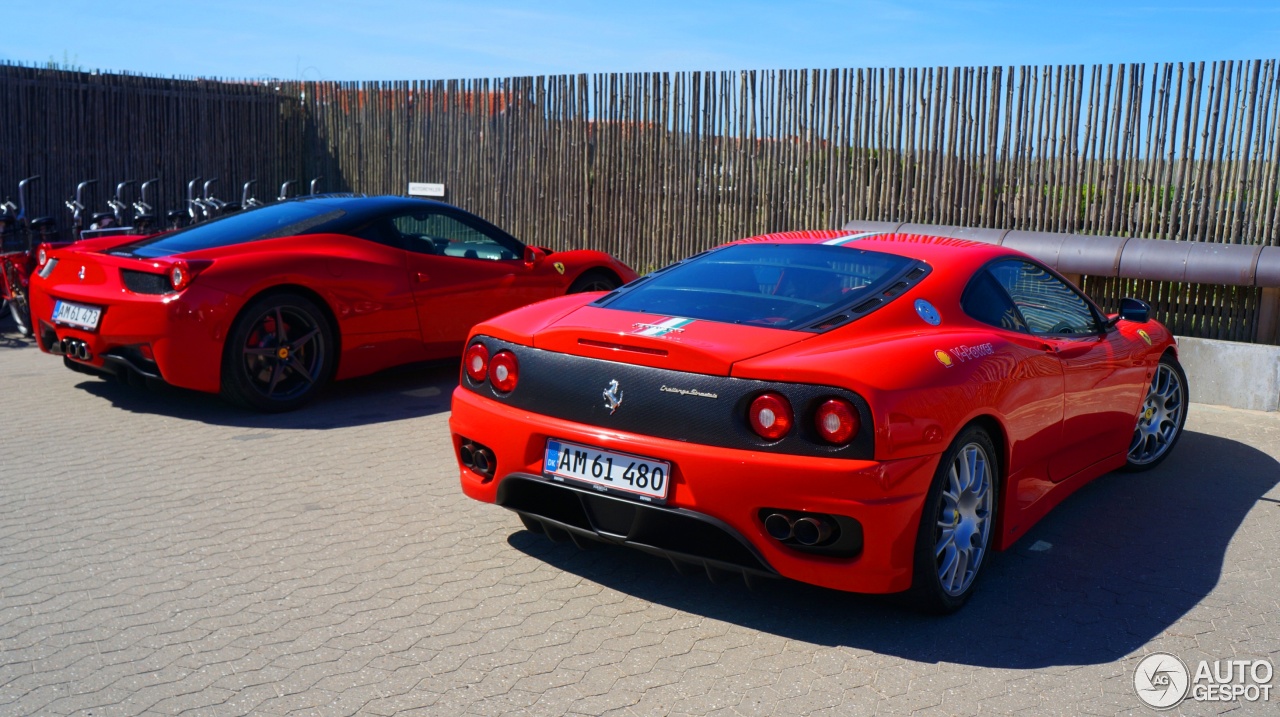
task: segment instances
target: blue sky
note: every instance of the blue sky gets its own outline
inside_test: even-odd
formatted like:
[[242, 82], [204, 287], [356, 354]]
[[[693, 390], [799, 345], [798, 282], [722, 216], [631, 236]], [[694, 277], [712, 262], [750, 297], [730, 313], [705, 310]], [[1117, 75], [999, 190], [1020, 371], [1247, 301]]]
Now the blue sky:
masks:
[[334, 3], [317, 0], [227, 0], [212, 3], [79, 0], [9, 1], [4, 11], [5, 31], [0, 37], [0, 61], [36, 63], [69, 61], [85, 68], [168, 76], [350, 80], [464, 78], [592, 72], [1126, 62], [1273, 58], [1280, 55], [1280, 1], [1148, 2], [1077, 0], [1010, 2], [927, 2], [923, 0], [679, 1], [617, 2], [478, 0], [358, 0]]

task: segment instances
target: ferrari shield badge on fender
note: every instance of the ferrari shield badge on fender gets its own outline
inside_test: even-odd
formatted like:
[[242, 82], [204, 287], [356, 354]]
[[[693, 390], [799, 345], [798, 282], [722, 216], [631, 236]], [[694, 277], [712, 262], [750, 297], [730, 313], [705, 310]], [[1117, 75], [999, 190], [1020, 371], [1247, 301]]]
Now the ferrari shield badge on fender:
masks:
[[561, 262], [554, 262], [553, 266], [557, 272], [562, 276], [565, 272], [565, 265]]
[[953, 360], [947, 352], [943, 350], [935, 350], [934, 355], [938, 362], [947, 368], [951, 368], [954, 364]]
[[1149, 334], [1144, 330], [1140, 329], [1136, 332], [1148, 346], [1152, 345], [1152, 340]]

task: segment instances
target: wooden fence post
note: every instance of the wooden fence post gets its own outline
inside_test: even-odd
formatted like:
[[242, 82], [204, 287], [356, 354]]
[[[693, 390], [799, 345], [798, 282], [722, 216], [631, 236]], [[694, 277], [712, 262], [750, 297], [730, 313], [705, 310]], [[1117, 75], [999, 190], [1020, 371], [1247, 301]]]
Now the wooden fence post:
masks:
[[1280, 344], [1280, 287], [1267, 287], [1262, 289], [1259, 299], [1259, 305], [1255, 330], [1254, 343], [1273, 345]]

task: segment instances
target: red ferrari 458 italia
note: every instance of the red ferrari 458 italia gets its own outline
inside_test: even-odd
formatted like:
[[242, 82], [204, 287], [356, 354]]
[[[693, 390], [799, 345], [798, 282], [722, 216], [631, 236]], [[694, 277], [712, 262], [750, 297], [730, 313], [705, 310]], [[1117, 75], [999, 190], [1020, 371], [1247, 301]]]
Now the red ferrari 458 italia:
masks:
[[751, 238], [702, 253], [604, 294], [562, 297], [513, 311], [476, 326], [468, 341], [450, 423], [466, 495], [514, 510], [530, 531], [627, 545], [716, 573], [785, 577], [835, 589], [872, 593], [906, 592], [931, 612], [955, 611], [968, 599], [990, 549], [1006, 549], [1050, 509], [1083, 484], [1113, 469], [1147, 470], [1165, 459], [1179, 438], [1187, 413], [1188, 387], [1173, 338], [1141, 301], [1126, 299], [1118, 316], [1108, 316], [1059, 274], [1026, 255], [998, 246], [922, 236], [799, 232]]
[[391, 366], [460, 355], [470, 328], [477, 322], [525, 304], [568, 293], [611, 289], [636, 277], [629, 268], [604, 253], [588, 250], [557, 252], [527, 246], [486, 221], [445, 203], [398, 197], [313, 196], [255, 209], [165, 234], [94, 239], [43, 253], [30, 290], [32, 318], [41, 349], [62, 356], [68, 368], [156, 379], [181, 387], [221, 394], [236, 403], [264, 411], [286, 411], [306, 403], [329, 380], [366, 375]]

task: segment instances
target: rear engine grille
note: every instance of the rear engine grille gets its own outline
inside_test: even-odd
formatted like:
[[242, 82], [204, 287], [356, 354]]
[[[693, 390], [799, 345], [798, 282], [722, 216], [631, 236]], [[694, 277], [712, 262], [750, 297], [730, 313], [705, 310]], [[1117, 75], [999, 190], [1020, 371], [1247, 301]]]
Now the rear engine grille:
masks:
[[122, 269], [121, 273], [124, 284], [129, 291], [140, 294], [151, 294], [156, 295], [172, 293], [173, 289], [167, 276], [160, 274], [155, 274], [137, 271]]

